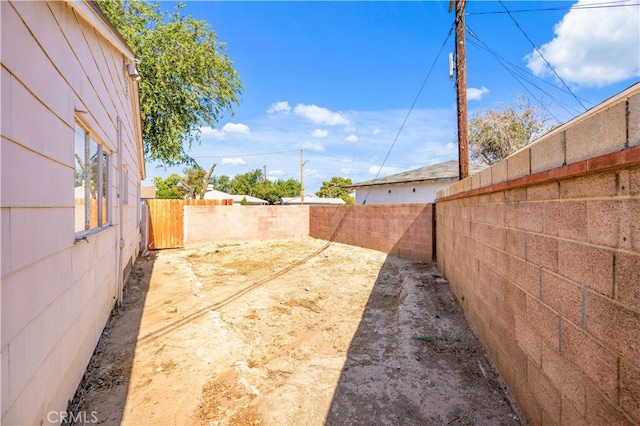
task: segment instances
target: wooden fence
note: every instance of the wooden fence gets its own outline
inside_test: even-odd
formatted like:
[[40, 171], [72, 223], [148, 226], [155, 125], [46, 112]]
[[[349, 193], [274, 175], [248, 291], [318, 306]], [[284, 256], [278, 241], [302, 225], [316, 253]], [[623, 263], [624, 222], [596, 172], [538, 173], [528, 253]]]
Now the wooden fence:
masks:
[[149, 235], [149, 249], [157, 249], [178, 248], [184, 246], [184, 222], [183, 217], [185, 205], [233, 205], [232, 199], [224, 200], [212, 200], [190, 199], [181, 200], [171, 199], [152, 199], [146, 201], [149, 208]]

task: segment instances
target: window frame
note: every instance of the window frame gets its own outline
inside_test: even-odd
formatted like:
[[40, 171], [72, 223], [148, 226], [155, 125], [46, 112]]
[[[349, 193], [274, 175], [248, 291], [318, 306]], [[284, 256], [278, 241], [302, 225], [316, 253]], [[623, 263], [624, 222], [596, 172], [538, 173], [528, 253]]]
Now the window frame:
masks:
[[[76, 177], [80, 158], [79, 148], [76, 144], [78, 136], [82, 133], [83, 152], [82, 164], [80, 168], [82, 172], [82, 186], [84, 190], [83, 216], [84, 229], [77, 229], [77, 219], [74, 228], [76, 240], [80, 240], [112, 226], [112, 207], [111, 182], [112, 155], [113, 151], [107, 146], [91, 131], [90, 127], [76, 117], [74, 124], [74, 151], [75, 161], [74, 173]], [[96, 224], [92, 228], [92, 212], [91, 201], [93, 197], [92, 192], [92, 185], [95, 185], [96, 215]], [[80, 207], [74, 204], [74, 217], [78, 214], [77, 209]], [[94, 183], [92, 171], [94, 163], [96, 174]], [[78, 188], [76, 178], [74, 178], [74, 188]], [[95, 153], [92, 154], [93, 145], [95, 145]], [[92, 159], [95, 154], [95, 161]]]

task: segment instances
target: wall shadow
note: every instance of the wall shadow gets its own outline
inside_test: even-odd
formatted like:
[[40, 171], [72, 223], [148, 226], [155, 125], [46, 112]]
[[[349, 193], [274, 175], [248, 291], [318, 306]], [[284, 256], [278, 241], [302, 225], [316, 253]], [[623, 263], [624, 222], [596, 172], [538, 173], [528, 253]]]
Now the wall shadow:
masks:
[[[510, 425], [520, 424], [520, 420], [512, 408], [511, 401], [483, 346], [472, 330], [454, 293], [434, 262], [390, 254], [386, 259], [379, 272], [356, 331], [348, 348], [344, 365], [325, 421], [325, 425], [426, 425], [471, 424]], [[414, 232], [415, 226], [408, 226], [407, 232]], [[397, 241], [407, 241], [410, 236], [404, 236]]]
[[63, 425], [84, 424], [121, 424], [123, 417], [125, 405], [129, 391], [129, 384], [141, 321], [144, 310], [156, 253], [152, 251], [146, 256], [139, 256], [131, 269], [123, 290], [123, 301], [121, 306], [114, 307], [106, 324], [75, 394], [67, 409], [68, 416]]

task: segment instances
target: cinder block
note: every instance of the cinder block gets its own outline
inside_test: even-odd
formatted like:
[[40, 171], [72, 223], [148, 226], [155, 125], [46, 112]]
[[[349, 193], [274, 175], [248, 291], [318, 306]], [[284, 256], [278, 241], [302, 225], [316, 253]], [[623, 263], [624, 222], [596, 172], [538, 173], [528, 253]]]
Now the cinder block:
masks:
[[587, 201], [569, 201], [567, 202], [550, 202], [544, 204], [544, 234], [552, 236], [557, 236], [574, 240], [586, 242], [588, 240], [587, 225]]
[[628, 146], [631, 147], [640, 145], [640, 92], [628, 98]]
[[471, 182], [471, 189], [479, 189], [481, 186], [480, 175], [477, 173], [470, 176]]
[[640, 325], [640, 313], [627, 308], [609, 299], [589, 291], [587, 298], [587, 331], [591, 333], [605, 345], [621, 353], [626, 357], [630, 359], [640, 359]]
[[640, 368], [631, 364], [630, 362], [622, 360], [620, 367], [621, 403], [623, 411], [627, 413], [634, 421], [640, 424]]
[[530, 145], [531, 165], [531, 173], [536, 173], [563, 166], [565, 163], [565, 135], [564, 131], [563, 131], [544, 136]]
[[529, 295], [526, 298], [526, 319], [548, 344], [553, 346], [558, 347], [559, 337], [559, 314], [537, 299]]
[[544, 213], [544, 203], [519, 203], [516, 208], [516, 227], [519, 229], [539, 233], [543, 233]]
[[524, 186], [523, 188], [518, 188], [512, 189], [505, 191], [505, 201], [510, 202], [515, 202], [526, 201], [527, 199], [527, 190]]
[[508, 180], [511, 180], [526, 176], [531, 174], [530, 163], [530, 151], [528, 147], [513, 154], [506, 159], [507, 163], [507, 176]]
[[596, 113], [571, 126], [566, 129], [566, 160], [567, 164], [573, 163], [616, 151], [624, 149], [627, 141], [626, 110], [626, 102], [622, 101]]
[[[560, 240], [558, 244], [558, 273], [578, 284], [585, 284], [591, 289], [608, 297], [613, 297], [613, 278], [614, 266], [613, 252], [597, 247], [572, 242], [564, 240]], [[636, 284], [640, 282], [639, 279]]]
[[627, 202], [623, 200], [610, 199], [612, 200], [600, 200], [588, 201], [587, 207], [588, 217], [588, 239], [590, 243], [610, 247], [618, 247], [622, 238], [626, 239], [622, 242], [626, 243], [630, 235], [621, 235], [621, 225], [623, 213], [623, 205]]
[[550, 379], [563, 397], [569, 402], [581, 417], [585, 416], [585, 381], [583, 376], [570, 364], [561, 356], [557, 349], [547, 344], [543, 344], [542, 351], [542, 370]]
[[618, 373], [617, 368], [617, 358], [614, 353], [599, 344], [588, 334], [567, 322], [563, 322], [562, 333], [562, 343], [561, 352], [565, 359], [566, 359], [594, 383], [597, 385], [599, 389], [611, 398], [616, 399], [618, 395], [617, 382]]
[[527, 193], [527, 201], [540, 201], [553, 200], [558, 199], [559, 195], [559, 186], [558, 182], [550, 182], [526, 187]]
[[519, 286], [525, 291], [535, 297], [539, 297], [540, 291], [540, 267], [531, 263], [515, 258], [511, 258], [511, 273], [509, 277], [509, 280]]
[[493, 185], [492, 184], [492, 172], [491, 167], [487, 167], [478, 173], [480, 179], [480, 183], [481, 187], [485, 187]]
[[507, 168], [507, 163], [506, 159], [505, 159], [491, 166], [491, 180], [493, 185], [503, 182], [507, 181], [508, 177]]
[[541, 291], [542, 301], [556, 311], [562, 314], [564, 320], [568, 320], [576, 324], [580, 324], [582, 316], [582, 306], [581, 287], [553, 273], [543, 270], [541, 278]]
[[619, 252], [615, 254], [615, 285], [617, 297], [619, 301], [640, 310], [640, 254], [631, 254]]
[[534, 363], [528, 363], [527, 376], [527, 382], [529, 387], [532, 391], [537, 399], [541, 404], [542, 410], [547, 413], [551, 421], [557, 423], [561, 417], [561, 402], [560, 395], [558, 391], [551, 382]]
[[[561, 402], [562, 404], [562, 412], [561, 423], [562, 425], [583, 426], [587, 426], [586, 420], [583, 415], [582, 417], [571, 403], [567, 399], [563, 397]], [[584, 394], [583, 399], [584, 401]]]
[[627, 425], [632, 424], [629, 419], [618, 407], [615, 401], [603, 394], [591, 385], [586, 385], [586, 420], [588, 425]]
[[505, 232], [505, 244], [504, 248], [505, 252], [520, 259], [525, 259], [525, 233], [516, 229], [507, 228]]
[[617, 195], [616, 174], [611, 172], [600, 173], [568, 179], [560, 182], [560, 198], [567, 199], [606, 197], [613, 197]]
[[519, 287], [510, 282], [507, 281], [504, 286], [504, 299], [506, 304], [511, 308], [515, 310], [521, 314], [525, 312], [526, 308], [526, 293]]
[[527, 234], [526, 239], [526, 260], [536, 265], [540, 266], [553, 272], [557, 272], [558, 260], [558, 240], [555, 238], [542, 236], [534, 234]]
[[542, 339], [527, 322], [524, 318], [516, 314], [515, 317], [515, 338], [519, 345], [528, 355], [532, 361], [539, 365], [541, 364], [541, 351]]
[[529, 423], [533, 425], [543, 425], [542, 414], [542, 406], [534, 396], [527, 384], [524, 380], [518, 380], [513, 390], [519, 406], [523, 411]]

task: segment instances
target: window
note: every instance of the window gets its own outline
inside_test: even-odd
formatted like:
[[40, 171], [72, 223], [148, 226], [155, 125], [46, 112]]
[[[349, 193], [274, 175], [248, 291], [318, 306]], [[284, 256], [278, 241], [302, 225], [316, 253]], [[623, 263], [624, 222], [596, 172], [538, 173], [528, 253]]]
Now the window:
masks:
[[75, 229], [76, 233], [83, 234], [110, 224], [110, 204], [108, 187], [110, 163], [110, 152], [93, 138], [87, 130], [76, 123], [75, 132]]

